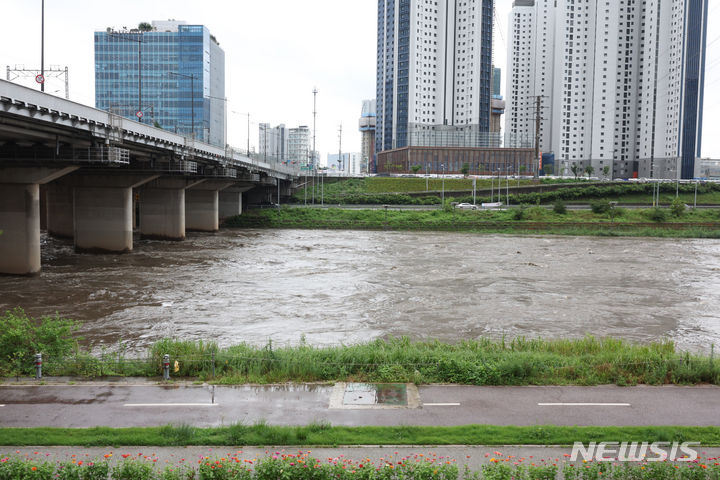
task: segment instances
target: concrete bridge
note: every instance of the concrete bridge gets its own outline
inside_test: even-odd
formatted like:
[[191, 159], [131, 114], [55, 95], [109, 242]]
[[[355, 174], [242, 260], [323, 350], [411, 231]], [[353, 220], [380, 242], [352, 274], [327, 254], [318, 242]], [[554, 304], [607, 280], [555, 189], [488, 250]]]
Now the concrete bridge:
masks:
[[0, 80], [0, 240], [0, 274], [32, 274], [40, 271], [40, 230], [47, 227], [48, 234], [73, 238], [76, 250], [87, 252], [130, 252], [133, 248], [133, 230], [137, 224], [142, 237], [182, 241], [188, 231], [218, 231], [220, 219], [242, 213], [243, 200], [258, 201], [290, 196], [293, 182], [299, 175], [299, 169], [279, 162], [268, 161], [229, 147], [223, 149], [103, 111]]

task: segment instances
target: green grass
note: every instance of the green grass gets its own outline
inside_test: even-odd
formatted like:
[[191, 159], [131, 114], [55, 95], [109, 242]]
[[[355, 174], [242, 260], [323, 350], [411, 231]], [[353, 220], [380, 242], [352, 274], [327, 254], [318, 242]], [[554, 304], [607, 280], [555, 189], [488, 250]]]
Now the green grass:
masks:
[[[409, 196], [410, 193], [421, 193], [426, 191], [426, 180], [422, 178], [392, 178], [376, 177], [363, 179], [352, 179], [326, 184], [324, 188], [324, 199], [326, 204], [387, 204], [428, 205], [441, 203], [438, 192], [442, 189], [442, 180], [431, 178], [428, 182], [429, 193], [425, 196]], [[511, 204], [551, 204], [557, 200], [575, 203], [586, 203], [600, 199], [625, 203], [637, 203], [651, 205], [653, 185], [627, 182], [604, 182], [577, 186], [584, 180], [551, 180], [538, 181], [543, 184], [558, 183], [568, 184], [561, 189], [552, 191], [510, 194]], [[698, 185], [698, 204], [720, 205], [720, 185], [707, 183]], [[455, 199], [459, 201], [471, 201], [472, 179], [445, 179], [445, 191], [465, 191], [468, 195]], [[669, 204], [674, 200], [676, 193], [676, 186], [672, 183], [661, 184], [660, 203]], [[682, 184], [679, 189], [681, 201], [690, 205], [694, 203], [695, 184]], [[536, 185], [533, 180], [510, 181], [509, 187]], [[292, 199], [296, 203], [305, 203], [305, 190], [299, 190]], [[478, 180], [478, 190], [488, 190], [492, 184], [492, 180]], [[491, 197], [480, 195], [477, 199], [477, 203], [490, 201]], [[320, 187], [316, 185], [316, 203], [320, 201]], [[312, 198], [312, 190], [308, 190], [309, 198]]]
[[482, 339], [451, 344], [442, 342], [413, 342], [405, 338], [373, 341], [365, 344], [331, 347], [315, 347], [304, 345], [275, 348], [271, 344], [261, 347], [243, 344], [221, 349], [215, 348], [215, 377], [212, 378], [211, 361], [206, 349], [208, 344], [177, 340], [163, 340], [153, 345], [153, 356], [158, 362], [164, 353], [180, 362], [180, 371], [174, 376], [197, 378], [223, 384], [306, 382], [364, 381], [382, 383], [409, 382], [419, 384], [442, 383], [477, 385], [499, 385], [696, 384], [705, 383], [720, 384], [720, 363], [714, 357], [677, 352], [672, 342], [635, 344], [623, 340], [587, 338], [570, 340], [515, 339], [511, 341]]
[[[440, 191], [443, 187], [443, 180], [439, 178], [407, 178], [385, 177], [370, 177], [362, 179], [350, 179], [333, 182], [324, 182], [322, 189], [328, 197], [347, 195], [354, 195], [396, 193], [412, 193]], [[472, 191], [472, 179], [445, 179], [445, 189], [449, 191], [460, 190]], [[494, 185], [497, 189], [497, 180], [485, 179], [477, 179], [477, 189], [488, 189]], [[519, 181], [515, 180], [511, 181], [511, 186], [524, 186], [542, 183], [554, 183], [549, 181], [537, 181], [524, 179]], [[304, 200], [305, 189], [301, 189], [296, 193], [295, 198]], [[321, 190], [318, 180], [314, 190], [319, 198]], [[312, 195], [312, 184], [307, 189], [308, 195]], [[578, 183], [584, 181], [579, 179]]]
[[437, 231], [455, 231], [485, 233], [587, 235], [610, 236], [639, 236], [701, 238], [720, 238], [720, 210], [710, 209], [689, 210], [679, 216], [672, 215], [668, 209], [660, 210], [665, 219], [661, 222], [654, 221], [653, 210], [616, 209], [614, 213], [594, 213], [590, 211], [569, 211], [565, 214], [559, 214], [549, 209], [538, 207], [522, 207], [501, 211], [449, 211], [441, 210], [423, 211], [363, 210], [286, 208], [248, 212], [240, 216], [226, 220], [224, 226], [231, 228], [295, 228], [318, 229]]
[[106, 427], [83, 429], [45, 428], [0, 428], [0, 445], [15, 446], [189, 446], [316, 446], [371, 445], [571, 445], [575, 442], [626, 442], [684, 441], [701, 442], [703, 446], [720, 446], [720, 427], [589, 427], [541, 426], [504, 426], [474, 425], [446, 427], [412, 426], [382, 427], [347, 427], [316, 423], [305, 426], [273, 426], [260, 422], [252, 425], [238, 424], [223, 427], [201, 428], [171, 426], [115, 429]]
[[[78, 376], [82, 377], [125, 376], [159, 377], [164, 354], [169, 356], [173, 368], [172, 377], [226, 384], [306, 382], [330, 383], [340, 381], [429, 384], [434, 383], [477, 385], [586, 385], [609, 384], [627, 385], [642, 384], [720, 384], [720, 364], [715, 357], [712, 345], [710, 356], [678, 351], [670, 341], [641, 344], [611, 338], [599, 339], [589, 336], [581, 339], [551, 340], [518, 338], [495, 340], [484, 338], [451, 343], [436, 341], [412, 341], [407, 338], [377, 340], [367, 343], [316, 348], [301, 341], [299, 345], [278, 347], [270, 342], [264, 346], [243, 344], [222, 348], [212, 342], [165, 339], [155, 342], [147, 358], [127, 358], [122, 354], [94, 356], [77, 346], [71, 354], [44, 357], [44, 376]], [[34, 371], [30, 362], [13, 374], [29, 375]], [[18, 315], [17, 309], [4, 315]], [[0, 330], [0, 340], [8, 332]], [[64, 337], [63, 341], [74, 341], [72, 337]]]

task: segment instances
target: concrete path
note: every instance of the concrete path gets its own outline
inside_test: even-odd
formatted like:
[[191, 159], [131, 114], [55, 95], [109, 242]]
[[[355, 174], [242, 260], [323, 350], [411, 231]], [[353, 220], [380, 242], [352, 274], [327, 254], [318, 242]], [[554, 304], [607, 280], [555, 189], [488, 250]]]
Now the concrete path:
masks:
[[[111, 464], [115, 464], [126, 456], [156, 463], [157, 467], [163, 468], [167, 465], [175, 465], [184, 464], [196, 468], [199, 460], [205, 458], [217, 459], [224, 458], [237, 458], [242, 462], [246, 460], [253, 461], [275, 455], [307, 455], [324, 462], [350, 460], [354, 462], [371, 462], [378, 466], [390, 461], [396, 463], [405, 459], [412, 461], [428, 458], [443, 462], [448, 461], [459, 464], [461, 472], [466, 464], [471, 470], [476, 471], [493, 459], [530, 464], [554, 463], [561, 465], [565, 462], [571, 463], [571, 448], [522, 446], [523, 447], [489, 446], [408, 447], [384, 446], [361, 446], [357, 447], [325, 448], [270, 447], [265, 448], [227, 447], [111, 447], [104, 448], [68, 447], [0, 447], [0, 458], [6, 455], [25, 457], [53, 462], [62, 462], [75, 460], [90, 461], [103, 461], [106, 455], [113, 454], [107, 459]], [[699, 460], [720, 457], [720, 448], [697, 448]]]
[[300, 385], [218, 387], [180, 384], [161, 385], [140, 383], [134, 384], [26, 385], [0, 385], [0, 427], [32, 427], [43, 426], [81, 428], [99, 426], [120, 427], [189, 424], [202, 427], [226, 425], [241, 421], [247, 423], [264, 420], [272, 424], [304, 425], [314, 421], [327, 421], [334, 425], [358, 426], [373, 425], [442, 425], [491, 424], [496, 425], [661, 426], [720, 426], [720, 387], [641, 386], [624, 388], [613, 386], [585, 387], [504, 387], [424, 386], [417, 389], [417, 408], [406, 408], [389, 405], [361, 405], [349, 405], [336, 409], [330, 409], [330, 398], [339, 394], [334, 386]]

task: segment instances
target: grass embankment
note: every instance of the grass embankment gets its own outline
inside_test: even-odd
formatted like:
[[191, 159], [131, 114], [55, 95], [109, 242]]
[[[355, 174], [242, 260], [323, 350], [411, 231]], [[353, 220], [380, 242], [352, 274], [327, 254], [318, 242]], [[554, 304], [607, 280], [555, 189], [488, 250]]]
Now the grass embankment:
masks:
[[[428, 179], [429, 189], [428, 195], [411, 197], [407, 193], [421, 193], [426, 191], [426, 180], [421, 178], [376, 178], [350, 179], [324, 185], [324, 201], [328, 204], [378, 204], [431, 205], [441, 203], [439, 192], [442, 188], [442, 179]], [[576, 185], [584, 180], [550, 179], [540, 181], [540, 184], [569, 183], [565, 188], [548, 192], [536, 193], [519, 193], [510, 195], [510, 204], [550, 204], [559, 200], [575, 203], [587, 203], [597, 200], [616, 201], [622, 204], [639, 204], [652, 205], [654, 184], [645, 183], [613, 182], [598, 186], [592, 185]], [[697, 202], [701, 205], [720, 205], [720, 185], [711, 183], [699, 184]], [[467, 195], [452, 199], [461, 202], [472, 201], [472, 179], [445, 179], [445, 191], [467, 191]], [[676, 185], [672, 183], [663, 183], [661, 187], [659, 203], [669, 205], [676, 199]], [[681, 184], [679, 190], [679, 197], [685, 204], [693, 205], [695, 200], [695, 184]], [[498, 184], [488, 179], [477, 180], [477, 190], [489, 189]], [[519, 185], [517, 181], [510, 181], [509, 187], [539, 185], [532, 180], [520, 180]], [[292, 199], [296, 203], [305, 203], [305, 189], [297, 192]], [[476, 202], [489, 202], [492, 197], [479, 195]], [[320, 198], [320, 187], [316, 185], [316, 204]], [[308, 191], [308, 199], [312, 197], [312, 187]], [[505, 190], [502, 190], [503, 201], [505, 201]], [[506, 188], [506, 183], [502, 182], [502, 188]]]
[[223, 226], [231, 228], [278, 228], [431, 231], [451, 231], [516, 234], [521, 233], [575, 235], [678, 237], [695, 238], [720, 238], [720, 210], [696, 209], [673, 214], [669, 209], [634, 210], [618, 208], [597, 213], [590, 211], [567, 211], [563, 214], [538, 206], [515, 208], [503, 211], [470, 211], [444, 210], [424, 211], [362, 210], [287, 208], [250, 211], [240, 216], [227, 219]]
[[134, 446], [214, 446], [218, 445], [257, 446], [274, 445], [297, 446], [380, 445], [571, 445], [575, 442], [682, 442], [687, 441], [700, 442], [705, 446], [720, 446], [720, 427], [586, 427], [544, 426], [506, 426], [474, 425], [447, 427], [409, 426], [385, 427], [354, 427], [334, 426], [324, 423], [313, 423], [306, 426], [273, 426], [260, 422], [252, 425], [241, 424], [212, 428], [197, 428], [187, 425], [116, 429], [104, 427], [83, 429], [43, 428], [0, 428], [0, 445], [25, 446], [106, 446], [111, 445]]
[[[121, 352], [94, 356], [81, 349], [73, 333], [78, 326], [72, 322], [56, 318], [30, 319], [19, 309], [0, 317], [0, 323], [7, 325], [0, 335], [0, 375], [30, 375], [34, 372], [33, 356], [35, 352], [44, 353], [44, 376], [81, 376], [85, 377], [126, 376], [156, 377], [160, 375], [163, 355], [168, 354], [173, 368], [177, 360], [179, 370], [171, 372], [174, 378], [196, 379], [221, 384], [362, 381], [383, 383], [408, 382], [417, 384], [444, 383], [475, 385], [516, 385], [681, 384], [720, 383], [720, 363], [714, 357], [714, 351], [708, 356], [678, 352], [673, 343], [633, 344], [622, 340], [586, 338], [570, 340], [515, 339], [511, 341], [483, 339], [450, 344], [441, 342], [413, 342], [405, 338], [375, 341], [363, 344], [327, 347], [315, 347], [303, 344], [278, 348], [271, 343], [261, 346], [244, 344], [223, 348], [212, 342], [197, 342], [166, 339], [156, 342], [146, 358], [126, 358]], [[38, 332], [55, 330], [56, 323], [65, 326], [60, 336], [50, 339], [38, 338]]]
[[[443, 186], [443, 179], [435, 177], [424, 178], [388, 177], [368, 177], [360, 179], [349, 179], [323, 183], [322, 188], [327, 196], [338, 196], [356, 194], [407, 193], [436, 192], [442, 191]], [[510, 179], [510, 187], [546, 184], [583, 183], [588, 181], [582, 178], [577, 180], [563, 179]], [[472, 191], [473, 185], [473, 179], [448, 178], [444, 180], [444, 187], [446, 191]], [[476, 179], [476, 189], [498, 188], [498, 179]], [[305, 191], [312, 196], [313, 185], [309, 185], [306, 189], [300, 189], [295, 196], [299, 199], [304, 199]], [[320, 181], [317, 177], [315, 188], [316, 197], [320, 195], [321, 191]], [[503, 187], [506, 182], [503, 177], [502, 181]]]

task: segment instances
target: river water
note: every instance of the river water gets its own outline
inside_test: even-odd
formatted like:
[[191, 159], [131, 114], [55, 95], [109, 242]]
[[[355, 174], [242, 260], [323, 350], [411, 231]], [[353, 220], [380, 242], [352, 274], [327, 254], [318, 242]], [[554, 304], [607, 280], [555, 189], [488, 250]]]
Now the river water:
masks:
[[191, 235], [185, 242], [136, 241], [134, 253], [123, 255], [75, 255], [71, 243], [43, 237], [43, 274], [31, 278], [0, 277], [0, 311], [20, 306], [33, 316], [57, 313], [81, 321], [85, 342], [95, 347], [124, 345], [131, 351], [143, 349], [158, 338], [211, 339], [225, 345], [240, 343], [297, 343], [304, 337], [308, 343], [319, 345], [360, 342], [390, 336], [453, 341], [484, 336], [579, 337], [589, 334], [643, 341], [671, 338], [683, 349], [708, 350], [713, 343], [720, 347], [720, 241], [632, 238], [483, 236], [471, 234], [284, 230], [249, 230]]

